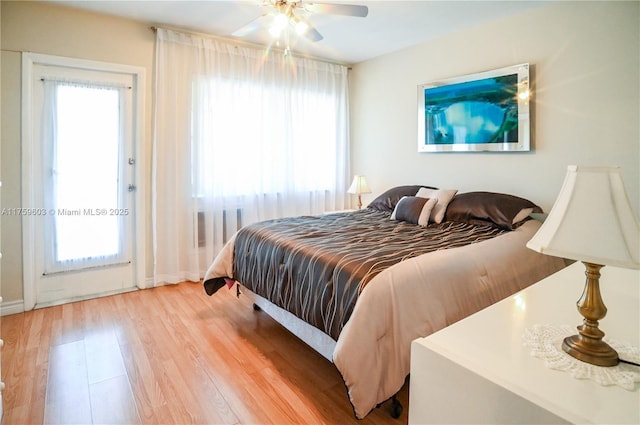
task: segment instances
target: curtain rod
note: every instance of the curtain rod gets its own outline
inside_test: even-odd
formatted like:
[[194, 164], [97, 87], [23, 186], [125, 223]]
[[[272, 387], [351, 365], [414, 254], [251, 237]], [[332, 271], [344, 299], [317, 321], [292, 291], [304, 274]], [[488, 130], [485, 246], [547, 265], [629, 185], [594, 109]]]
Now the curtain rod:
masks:
[[[180, 32], [186, 34], [199, 36], [233, 44], [237, 46], [265, 49], [265, 46], [259, 44], [231, 39], [210, 34], [166, 26], [155, 26], [153, 25], [148, 28], [154, 32], [156, 32], [160, 28], [176, 32]], [[294, 56], [303, 59], [309, 59], [347, 67], [348, 71], [353, 68], [349, 65], [344, 63], [329, 61], [329, 60], [317, 57], [290, 53]], [[275, 51], [284, 54], [284, 50], [278, 48], [274, 48]]]
[[101, 81], [97, 82], [90, 80], [85, 80], [66, 78], [52, 77], [44, 76], [39, 79], [43, 82], [48, 81], [60, 83], [66, 83], [76, 85], [81, 85], [98, 87], [105, 88], [123, 88], [131, 90], [132, 86], [126, 84], [106, 82]]

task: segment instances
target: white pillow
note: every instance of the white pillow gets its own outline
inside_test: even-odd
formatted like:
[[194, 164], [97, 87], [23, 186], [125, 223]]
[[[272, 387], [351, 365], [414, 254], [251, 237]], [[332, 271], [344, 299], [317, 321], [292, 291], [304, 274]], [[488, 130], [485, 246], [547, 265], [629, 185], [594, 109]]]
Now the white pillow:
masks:
[[430, 214], [433, 208], [437, 203], [437, 199], [435, 198], [428, 199], [409, 196], [403, 196], [396, 205], [390, 217], [391, 220], [401, 220], [413, 224], [417, 224], [421, 226], [428, 226]]
[[457, 189], [449, 190], [439, 190], [424, 188], [420, 188], [416, 195], [417, 197], [428, 198], [437, 198], [437, 203], [430, 213], [430, 221], [437, 223], [441, 223], [443, 221], [447, 206], [452, 199], [456, 194], [458, 190]]
[[515, 224], [523, 220], [533, 213], [534, 208], [523, 208], [514, 218], [512, 221], [512, 224]]

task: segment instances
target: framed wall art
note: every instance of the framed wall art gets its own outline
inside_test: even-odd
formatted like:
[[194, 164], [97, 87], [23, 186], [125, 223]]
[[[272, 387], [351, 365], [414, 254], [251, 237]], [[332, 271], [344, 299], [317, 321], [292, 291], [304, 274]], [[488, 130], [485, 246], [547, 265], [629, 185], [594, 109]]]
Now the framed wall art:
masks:
[[497, 152], [530, 151], [530, 126], [529, 107], [530, 97], [529, 64], [526, 63], [489, 71], [435, 81], [418, 86], [418, 152], [448, 152], [493, 151]]

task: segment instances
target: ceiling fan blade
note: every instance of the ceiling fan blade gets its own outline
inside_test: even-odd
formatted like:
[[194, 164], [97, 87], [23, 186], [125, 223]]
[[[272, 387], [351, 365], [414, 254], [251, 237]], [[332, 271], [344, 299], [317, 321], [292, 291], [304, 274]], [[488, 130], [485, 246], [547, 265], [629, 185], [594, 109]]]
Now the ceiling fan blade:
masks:
[[360, 5], [319, 3], [309, 3], [304, 6], [305, 10], [314, 13], [332, 14], [349, 16], [360, 17], [366, 17], [368, 14], [368, 7]]
[[319, 41], [323, 39], [323, 37], [311, 24], [305, 17], [301, 16], [295, 16], [291, 23], [295, 31], [299, 35], [304, 36], [313, 42]]
[[262, 27], [262, 19], [268, 14], [263, 14], [235, 31], [231, 35], [235, 37], [242, 37], [247, 35], [253, 32]]
[[313, 42], [315, 42], [319, 41], [323, 39], [323, 36], [312, 26], [310, 24], [304, 35], [306, 37]]

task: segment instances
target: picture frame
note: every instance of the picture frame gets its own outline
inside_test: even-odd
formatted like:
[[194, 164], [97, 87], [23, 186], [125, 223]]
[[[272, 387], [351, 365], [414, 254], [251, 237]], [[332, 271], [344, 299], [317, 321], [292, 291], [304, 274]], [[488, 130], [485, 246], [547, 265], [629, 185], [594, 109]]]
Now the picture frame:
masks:
[[418, 152], [522, 152], [531, 150], [529, 105], [531, 95], [530, 88], [529, 63], [525, 63], [492, 70], [429, 82], [418, 86]]

